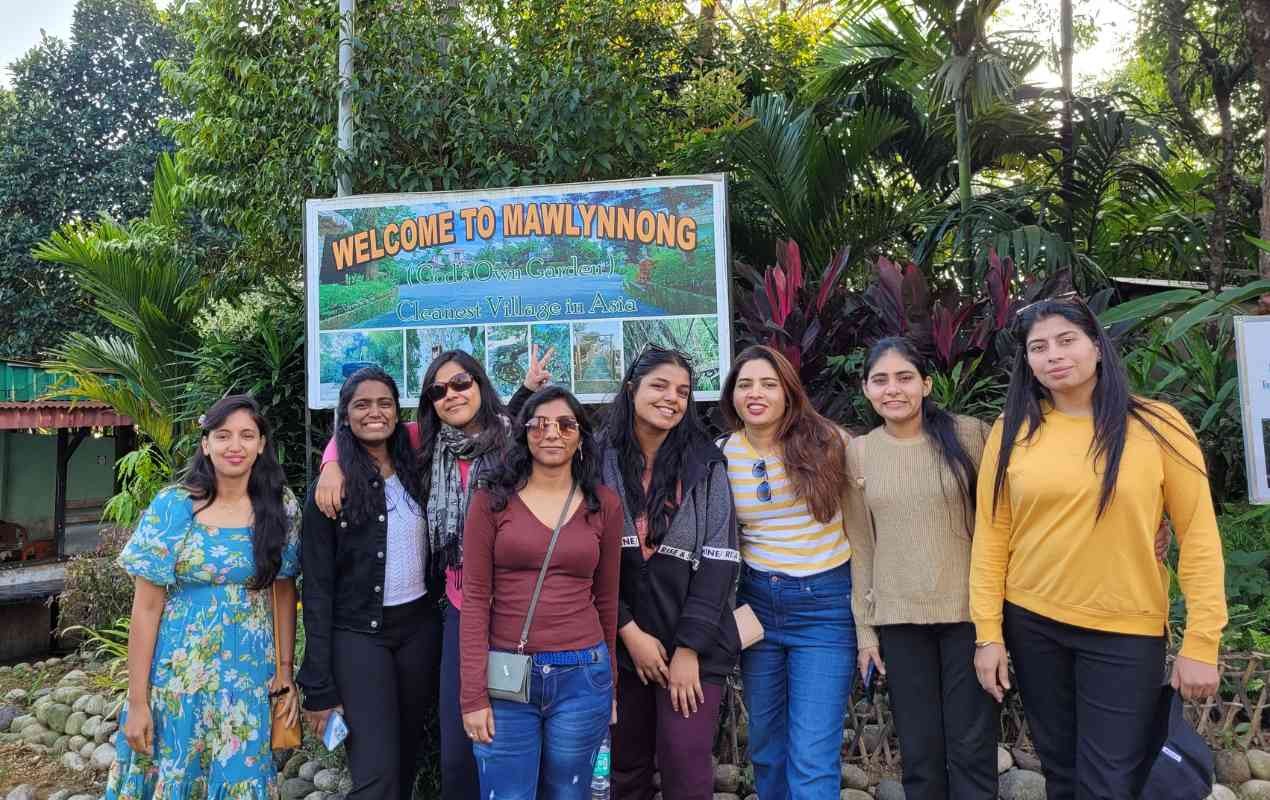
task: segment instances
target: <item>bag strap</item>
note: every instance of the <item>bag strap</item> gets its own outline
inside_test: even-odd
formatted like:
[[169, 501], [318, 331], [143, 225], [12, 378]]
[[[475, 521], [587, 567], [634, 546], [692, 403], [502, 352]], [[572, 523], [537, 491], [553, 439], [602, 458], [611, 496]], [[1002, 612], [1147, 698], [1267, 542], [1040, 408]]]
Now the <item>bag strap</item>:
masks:
[[275, 674], [281, 674], [281, 648], [280, 625], [278, 613], [278, 606], [276, 592], [276, 579], [271, 585], [271, 598], [273, 625]]
[[517, 653], [522, 654], [527, 643], [532, 620], [544, 581], [547, 570], [562, 527], [566, 521], [569, 509], [577, 488], [576, 480], [571, 486], [560, 515], [552, 534], [536, 583], [518, 644]]

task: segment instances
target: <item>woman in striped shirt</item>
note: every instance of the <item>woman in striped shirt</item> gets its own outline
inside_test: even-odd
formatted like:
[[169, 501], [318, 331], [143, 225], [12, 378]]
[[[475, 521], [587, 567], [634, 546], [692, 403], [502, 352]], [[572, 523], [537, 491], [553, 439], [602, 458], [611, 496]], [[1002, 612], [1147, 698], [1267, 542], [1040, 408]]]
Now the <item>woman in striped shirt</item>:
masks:
[[770, 347], [754, 346], [739, 354], [724, 384], [722, 410], [731, 433], [723, 447], [737, 509], [743, 565], [737, 603], [750, 605], [765, 629], [765, 638], [742, 654], [745, 699], [750, 719], [750, 750], [759, 797], [795, 800], [838, 800], [842, 731], [856, 660], [856, 639], [851, 607], [850, 547], [843, 524], [842, 499], [846, 486], [845, 433], [814, 410], [791, 362]]

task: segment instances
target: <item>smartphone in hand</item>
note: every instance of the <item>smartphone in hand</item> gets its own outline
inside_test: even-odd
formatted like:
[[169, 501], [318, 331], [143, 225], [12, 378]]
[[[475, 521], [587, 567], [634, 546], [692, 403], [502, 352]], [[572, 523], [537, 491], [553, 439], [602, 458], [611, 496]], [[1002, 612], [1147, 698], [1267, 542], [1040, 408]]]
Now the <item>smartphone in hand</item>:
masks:
[[323, 736], [323, 743], [328, 750], [335, 750], [344, 740], [348, 734], [348, 728], [341, 714], [337, 711], [332, 711], [327, 721]]

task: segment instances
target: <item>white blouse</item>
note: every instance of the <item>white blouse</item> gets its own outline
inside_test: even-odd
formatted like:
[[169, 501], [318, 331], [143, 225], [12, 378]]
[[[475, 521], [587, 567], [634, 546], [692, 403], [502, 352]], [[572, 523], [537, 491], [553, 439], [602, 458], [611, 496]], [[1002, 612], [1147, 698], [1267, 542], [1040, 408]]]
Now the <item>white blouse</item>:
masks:
[[424, 523], [419, 506], [406, 490], [396, 474], [384, 480], [385, 495], [387, 510], [387, 546], [385, 580], [383, 606], [397, 606], [416, 600], [426, 594]]

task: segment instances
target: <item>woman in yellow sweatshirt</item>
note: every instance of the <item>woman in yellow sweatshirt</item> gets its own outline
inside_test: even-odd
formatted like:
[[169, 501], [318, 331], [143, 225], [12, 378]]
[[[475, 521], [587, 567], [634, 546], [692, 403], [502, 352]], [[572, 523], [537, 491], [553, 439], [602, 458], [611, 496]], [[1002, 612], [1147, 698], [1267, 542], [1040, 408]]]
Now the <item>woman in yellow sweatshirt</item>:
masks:
[[970, 580], [971, 616], [976, 628], [975, 670], [984, 689], [1000, 701], [1008, 687], [1007, 646], [1012, 657], [1031, 733], [1045, 771], [1048, 800], [1132, 798], [1151, 735], [1153, 713], [1165, 675], [1165, 635], [1168, 607], [1168, 577], [1155, 558], [1153, 543], [1162, 511], [1173, 521], [1180, 546], [1178, 573], [1188, 613], [1181, 651], [1169, 679], [1186, 699], [1210, 696], [1218, 687], [1217, 652], [1226, 617], [1222, 552], [1201, 450], [1188, 423], [1172, 406], [1130, 395], [1120, 358], [1091, 311], [1078, 298], [1048, 300], [1019, 309], [1018, 348], [1004, 411], [989, 435], [980, 469]]

